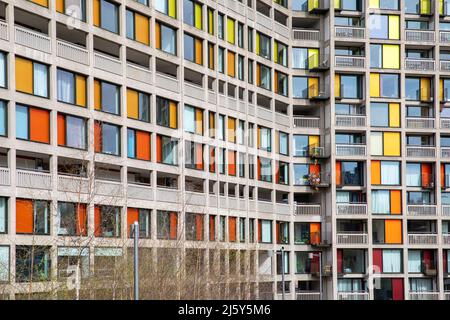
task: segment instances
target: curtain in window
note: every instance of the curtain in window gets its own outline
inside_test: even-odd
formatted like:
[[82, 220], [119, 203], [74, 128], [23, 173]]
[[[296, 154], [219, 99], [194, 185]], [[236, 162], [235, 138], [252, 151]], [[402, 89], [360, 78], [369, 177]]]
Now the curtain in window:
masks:
[[407, 186], [421, 186], [421, 171], [420, 164], [407, 164]]
[[42, 64], [36, 63], [34, 63], [34, 94], [40, 96], [44, 97], [48, 97], [48, 83], [47, 70], [47, 66]]
[[262, 242], [266, 243], [270, 243], [271, 241], [271, 222], [269, 221], [262, 221], [261, 225], [262, 232]]
[[387, 190], [376, 190], [372, 191], [372, 213], [377, 214], [389, 214], [390, 212], [390, 192]]
[[432, 280], [430, 279], [424, 279], [416, 278], [414, 279], [410, 279], [410, 287], [411, 291], [421, 292], [432, 291]]
[[184, 115], [184, 119], [185, 131], [188, 132], [195, 133], [195, 109], [189, 106], [185, 106]]
[[57, 79], [57, 86], [58, 100], [61, 101], [72, 104], [76, 103], [75, 102], [75, 82], [74, 75], [71, 73], [62, 70], [58, 70]]
[[382, 132], [372, 132], [370, 136], [371, 150], [371, 155], [383, 155], [383, 137]]
[[336, 195], [336, 202], [339, 203], [350, 203], [350, 194], [347, 192], [337, 192]]
[[382, 161], [381, 164], [381, 184], [384, 185], [400, 185], [400, 175], [399, 162]]
[[293, 48], [293, 68], [304, 69], [306, 69], [307, 63], [308, 50], [303, 48]]
[[383, 250], [382, 254], [383, 264], [383, 272], [390, 273], [397, 273], [401, 272], [401, 251], [399, 250]]
[[85, 123], [84, 119], [76, 117], [66, 116], [67, 139], [66, 144], [67, 146], [80, 149], [86, 149], [85, 140], [86, 135], [85, 128]]
[[5, 54], [1, 53], [0, 54], [0, 87], [6, 87], [6, 58]]
[[68, 15], [84, 21], [85, 19], [85, 5], [83, 0], [65, 0], [65, 13]]
[[[0, 198], [0, 233], [5, 233], [6, 231], [6, 198]], [[1, 269], [1, 265], [0, 267]]]
[[161, 46], [163, 51], [173, 54], [175, 54], [175, 31], [163, 25], [161, 25], [161, 39], [162, 43]]
[[163, 144], [162, 151], [163, 163], [176, 165], [176, 142], [172, 141], [170, 141], [170, 138], [163, 137]]
[[0, 247], [0, 281], [4, 282], [8, 281], [9, 277], [9, 247], [4, 246]]
[[18, 105], [16, 105], [16, 137], [20, 139], [28, 139], [28, 108], [24, 106]]
[[261, 176], [267, 178], [265, 179], [270, 179], [271, 173], [271, 161], [267, 159], [261, 159]]
[[417, 250], [409, 250], [408, 253], [408, 271], [412, 273], [420, 273], [421, 271], [421, 251]]

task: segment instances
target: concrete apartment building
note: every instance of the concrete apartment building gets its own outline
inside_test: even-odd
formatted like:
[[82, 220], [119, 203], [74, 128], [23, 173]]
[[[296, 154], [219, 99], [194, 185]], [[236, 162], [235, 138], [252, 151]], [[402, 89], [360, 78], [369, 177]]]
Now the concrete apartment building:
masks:
[[116, 261], [131, 249], [130, 225], [138, 220], [142, 250], [148, 249], [148, 263], [156, 268], [166, 255], [166, 248], [176, 248], [182, 256], [197, 249], [204, 274], [230, 275], [248, 267], [249, 276], [242, 281], [223, 281], [218, 294], [211, 292], [211, 298], [282, 299], [283, 264], [286, 299], [393, 300], [449, 299], [450, 195], [450, 0], [159, 0], [1, 0], [0, 5], [0, 298], [20, 299], [30, 290], [38, 295], [51, 291], [54, 283], [63, 282], [70, 266], [79, 265], [83, 282], [94, 275], [110, 276]]

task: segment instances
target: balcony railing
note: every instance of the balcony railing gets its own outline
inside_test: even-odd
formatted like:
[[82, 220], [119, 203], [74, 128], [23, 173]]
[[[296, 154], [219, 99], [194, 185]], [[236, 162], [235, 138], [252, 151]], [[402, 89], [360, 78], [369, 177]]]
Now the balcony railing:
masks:
[[297, 29], [293, 29], [293, 39], [296, 40], [315, 41], [319, 41], [320, 39], [320, 31], [318, 30], [309, 30]]
[[316, 117], [300, 117], [294, 116], [294, 128], [320, 128], [320, 118]]
[[367, 292], [338, 292], [338, 300], [369, 300], [369, 293]]
[[119, 59], [109, 56], [95, 52], [94, 55], [94, 67], [105, 71], [119, 75], [122, 75], [122, 63]]
[[450, 61], [440, 61], [440, 70], [443, 71], [450, 71]]
[[443, 43], [449, 43], [450, 41], [450, 32], [448, 31], [440, 31], [440, 42]]
[[144, 185], [138, 184], [133, 184], [129, 183], [127, 187], [127, 197], [131, 199], [149, 200], [149, 201], [153, 200], [153, 190], [151, 186]]
[[407, 211], [408, 215], [415, 216], [436, 216], [437, 214], [437, 206], [435, 205], [408, 205], [407, 207]]
[[441, 208], [441, 215], [444, 216], [450, 216], [450, 205], [442, 205]]
[[44, 189], [48, 190], [52, 189], [52, 183], [51, 174], [49, 173], [33, 171], [23, 170], [17, 170], [16, 172], [17, 186], [19, 187], [37, 189]]
[[335, 67], [348, 68], [365, 68], [365, 57], [349, 56], [335, 56]]
[[435, 61], [432, 59], [416, 59], [406, 58], [405, 63], [405, 69], [408, 70], [428, 71], [432, 71], [435, 70]]
[[366, 145], [354, 145], [348, 144], [350, 145], [343, 145], [340, 144], [336, 145], [336, 156], [365, 156], [366, 154]]
[[58, 40], [57, 43], [57, 56], [75, 62], [86, 65], [89, 65], [89, 54], [88, 50], [84, 49], [83, 47], [72, 44], [64, 41]]
[[89, 181], [87, 178], [72, 176], [58, 175], [58, 191], [66, 192], [70, 192], [78, 194], [86, 194], [90, 192], [90, 188]]
[[149, 83], [153, 82], [152, 76], [152, 72], [148, 69], [143, 67], [128, 63], [127, 64], [127, 77], [134, 80], [149, 84]]
[[9, 40], [8, 31], [8, 24], [6, 22], [2, 21], [0, 21], [0, 39], [8, 41]]
[[303, 292], [297, 292], [296, 295], [296, 300], [308, 300], [306, 301], [313, 300], [321, 300], [321, 296], [320, 292], [311, 292], [305, 291]]
[[366, 125], [366, 116], [360, 115], [336, 115], [335, 121], [335, 125], [338, 127], [365, 127]]
[[337, 244], [367, 244], [368, 240], [368, 234], [366, 233], [342, 233], [338, 232], [337, 235]]
[[447, 245], [450, 244], [450, 234], [443, 234], [442, 237], [442, 243]]
[[21, 27], [15, 26], [15, 42], [18, 44], [37, 50], [47, 53], [51, 53], [51, 39], [47, 35], [40, 33]]
[[11, 182], [10, 181], [10, 169], [8, 168], [0, 168], [0, 185], [9, 186]]
[[433, 129], [435, 124], [435, 120], [432, 118], [406, 118], [406, 125], [408, 129]]
[[408, 158], [409, 157], [423, 157], [434, 158], [436, 153], [436, 148], [433, 146], [407, 146], [406, 149]]
[[423, 42], [434, 42], [435, 40], [435, 31], [423, 30], [405, 30], [405, 37], [406, 41]]
[[444, 300], [450, 300], [450, 291], [445, 291], [444, 294]]
[[95, 180], [95, 194], [97, 195], [110, 196], [116, 196], [120, 197], [123, 196], [123, 189], [122, 182], [118, 181]]
[[298, 203], [297, 203], [294, 203], [294, 214], [299, 215], [321, 215], [321, 205], [319, 204]]
[[431, 291], [424, 291], [420, 292], [414, 291], [410, 291], [409, 294], [409, 300], [439, 300], [439, 292]]
[[351, 39], [355, 40], [358, 39], [362, 40], [365, 39], [365, 28], [357, 27], [336, 26], [335, 29], [335, 38]]
[[411, 244], [421, 244], [419, 245], [426, 244], [437, 244], [438, 235], [436, 234], [431, 233], [429, 234], [408, 234], [408, 243]]
[[365, 203], [337, 203], [336, 207], [337, 209], [337, 215], [366, 215], [367, 213], [367, 204]]

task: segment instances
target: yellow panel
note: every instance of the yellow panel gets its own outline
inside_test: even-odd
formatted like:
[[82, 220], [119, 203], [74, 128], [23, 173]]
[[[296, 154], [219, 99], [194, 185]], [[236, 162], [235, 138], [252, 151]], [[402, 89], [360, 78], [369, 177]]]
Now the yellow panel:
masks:
[[195, 3], [195, 27], [199, 29], [202, 29], [202, 8], [201, 4], [197, 3]]
[[319, 79], [310, 77], [309, 79], [308, 77], [308, 97], [310, 98], [315, 97], [319, 95]]
[[259, 56], [260, 52], [260, 35], [257, 31], [256, 36], [256, 54], [258, 54]]
[[22, 92], [33, 94], [33, 65], [32, 61], [18, 57], [15, 57], [15, 64], [16, 86], [16, 90]]
[[319, 147], [320, 145], [320, 136], [309, 136], [308, 139], [308, 143], [310, 147]]
[[420, 13], [423, 14], [430, 14], [431, 12], [431, 0], [420, 0]]
[[340, 79], [340, 75], [336, 74], [335, 75], [335, 85], [334, 83], [335, 95], [336, 97], [340, 97], [341, 95], [340, 89], [341, 89]]
[[439, 0], [439, 14], [442, 15], [444, 14], [444, 2], [443, 0]]
[[213, 12], [212, 10], [208, 10], [208, 30], [209, 34], [213, 35], [214, 33], [214, 17]]
[[227, 38], [228, 42], [232, 43], [233, 45], [235, 42], [235, 21], [229, 18], [227, 18]]
[[169, 115], [169, 124], [170, 128], [177, 128], [177, 105], [175, 102], [171, 101], [170, 100]]
[[312, 11], [311, 10], [319, 7], [319, 0], [308, 0], [308, 11]]
[[56, 0], [56, 11], [61, 13], [65, 13], [64, 2], [64, 0]]
[[319, 49], [308, 49], [308, 65], [309, 69], [312, 69], [318, 67], [319, 63]]
[[96, 80], [94, 80], [94, 106], [95, 110], [101, 110], [101, 85], [100, 81]]
[[196, 121], [195, 125], [196, 129], [195, 128], [196, 134], [203, 135], [203, 110], [196, 108], [195, 111], [195, 121]]
[[48, 7], [48, 0], [31, 0], [31, 2], [38, 4], [45, 7]]
[[390, 103], [389, 106], [389, 126], [392, 127], [400, 127], [400, 105], [397, 103]]
[[378, 0], [370, 0], [370, 2], [369, 7], [372, 8], [379, 8], [380, 6], [380, 1]]
[[430, 101], [431, 97], [431, 79], [429, 78], [421, 78], [420, 81], [420, 97], [421, 101]]
[[176, 19], [176, 0], [168, 0], [169, 4], [169, 16]]
[[138, 116], [139, 94], [136, 90], [127, 89], [127, 115], [129, 118], [138, 119]]
[[274, 62], [277, 63], [278, 63], [278, 42], [276, 41], [274, 41], [274, 51], [273, 49], [274, 53], [273, 51], [274, 57]]
[[399, 39], [400, 35], [400, 17], [395, 15], [390, 15], [388, 21], [389, 19], [389, 39]]
[[100, 26], [100, 0], [93, 0], [93, 24], [96, 26]]
[[380, 78], [379, 74], [375, 73], [371, 73], [370, 76], [370, 97], [379, 97], [380, 95]]
[[80, 106], [86, 107], [87, 103], [86, 84], [86, 77], [80, 75], [76, 75], [76, 104]]
[[444, 100], [444, 81], [445, 80], [441, 79], [439, 81], [439, 87], [440, 85], [439, 92], [439, 97], [441, 102], [445, 101]]
[[198, 64], [202, 65], [203, 61], [203, 56], [202, 41], [198, 39], [195, 39], [195, 62]]
[[400, 46], [398, 45], [389, 45], [385, 44], [382, 46], [383, 50], [383, 68], [392, 69], [399, 69], [400, 67]]
[[136, 41], [149, 45], [149, 21], [148, 17], [139, 14], [135, 14], [135, 21], [136, 27], [135, 25], [136, 35]]
[[341, 8], [341, 0], [334, 0], [334, 7], [337, 8]]
[[401, 154], [401, 148], [400, 133], [398, 132], [384, 132], [383, 135], [383, 150], [384, 156], [400, 156]]

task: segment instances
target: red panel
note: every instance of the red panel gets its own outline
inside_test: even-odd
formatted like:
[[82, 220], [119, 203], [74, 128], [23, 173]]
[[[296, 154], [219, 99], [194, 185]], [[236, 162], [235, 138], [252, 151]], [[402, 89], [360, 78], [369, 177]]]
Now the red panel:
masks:
[[342, 252], [341, 248], [340, 250], [339, 248], [337, 251], [337, 265], [338, 273], [343, 273]]
[[392, 279], [393, 300], [404, 300], [404, 294], [403, 279]]
[[447, 274], [448, 272], [447, 257], [448, 253], [447, 250], [443, 250], [443, 264], [444, 274]]
[[102, 137], [101, 126], [100, 122], [96, 121], [95, 120], [94, 127], [94, 144], [95, 152], [101, 152], [102, 150]]
[[170, 212], [170, 239], [172, 240], [176, 240], [177, 238], [177, 213], [175, 212]]
[[128, 208], [127, 211], [127, 230], [129, 237], [131, 234], [131, 226], [135, 223], [133, 222], [138, 222], [138, 209], [132, 208]]
[[[377, 273], [382, 273], [383, 267], [382, 254], [382, 250], [380, 249], [374, 249], [373, 252], [373, 260], [374, 272]], [[376, 268], [378, 269], [375, 269]]]
[[77, 217], [76, 234], [79, 235], [83, 236], [87, 236], [87, 214], [86, 205], [84, 204], [78, 204], [77, 213]]
[[94, 212], [94, 229], [95, 227], [94, 233], [95, 237], [101, 237], [102, 233], [101, 226], [101, 212], [100, 207], [96, 206], [95, 205]]
[[150, 152], [150, 141], [151, 137], [150, 133], [142, 131], [136, 131], [136, 142], [137, 146], [136, 155], [138, 159], [150, 161], [151, 157]]

